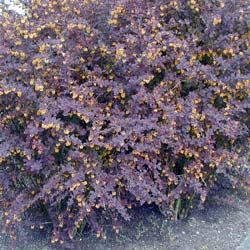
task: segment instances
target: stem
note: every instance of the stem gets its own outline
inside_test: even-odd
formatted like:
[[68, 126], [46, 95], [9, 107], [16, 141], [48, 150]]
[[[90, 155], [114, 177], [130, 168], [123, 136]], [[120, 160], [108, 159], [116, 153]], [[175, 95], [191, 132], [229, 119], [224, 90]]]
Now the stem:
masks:
[[178, 220], [178, 216], [180, 212], [181, 208], [181, 197], [179, 197], [176, 201], [174, 212], [175, 212], [175, 220]]

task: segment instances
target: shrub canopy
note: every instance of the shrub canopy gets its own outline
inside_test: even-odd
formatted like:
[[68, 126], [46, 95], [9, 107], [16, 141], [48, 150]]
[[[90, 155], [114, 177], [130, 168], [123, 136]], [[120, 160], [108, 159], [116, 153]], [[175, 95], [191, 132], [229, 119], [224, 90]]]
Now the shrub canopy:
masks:
[[101, 219], [107, 216], [112, 219], [114, 231], [119, 232], [119, 218], [130, 219], [129, 208], [147, 203], [159, 206], [163, 212], [173, 211], [181, 198], [183, 206], [192, 206], [192, 198], [204, 202], [209, 192], [223, 175], [233, 185], [249, 185], [249, 170], [242, 166], [246, 163], [245, 146], [249, 142], [250, 78], [250, 1], [182, 0], [171, 1], [167, 0], [112, 0], [64, 0], [60, 1], [28, 0], [25, 6], [26, 14], [22, 16], [12, 11], [2, 11], [0, 18], [0, 181], [6, 229], [11, 229], [25, 211], [43, 205], [53, 223], [53, 242], [59, 242], [66, 233], [71, 239], [85, 221], [96, 231], [98, 236], [104, 235]]

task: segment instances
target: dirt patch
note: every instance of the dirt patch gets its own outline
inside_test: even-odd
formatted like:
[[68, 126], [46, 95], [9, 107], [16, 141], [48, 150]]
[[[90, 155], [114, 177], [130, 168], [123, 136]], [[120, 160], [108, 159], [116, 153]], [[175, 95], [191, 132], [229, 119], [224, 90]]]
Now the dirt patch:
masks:
[[[107, 240], [97, 239], [95, 235], [91, 233], [86, 233], [72, 245], [66, 244], [65, 248], [51, 245], [46, 232], [41, 233], [32, 231], [22, 230], [20, 232], [21, 238], [27, 240], [17, 241], [16, 244], [6, 236], [0, 235], [0, 250], [53, 250], [57, 249], [92, 250], [181, 250], [221, 250], [236, 249], [247, 236], [250, 229], [250, 206], [249, 197], [238, 192], [228, 193], [223, 191], [211, 200], [205, 209], [196, 209], [192, 211], [187, 219], [175, 222], [167, 221], [160, 213], [149, 208], [145, 208], [135, 211], [136, 217], [124, 226], [119, 235], [116, 235], [111, 228], [111, 225], [106, 225], [107, 235]], [[223, 200], [226, 194], [228, 199]]]

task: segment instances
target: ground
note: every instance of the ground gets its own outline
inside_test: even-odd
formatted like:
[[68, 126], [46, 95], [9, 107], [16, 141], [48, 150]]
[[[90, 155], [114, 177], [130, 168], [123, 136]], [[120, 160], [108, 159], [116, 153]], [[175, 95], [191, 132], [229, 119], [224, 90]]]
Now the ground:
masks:
[[125, 225], [119, 235], [115, 235], [112, 230], [108, 230], [107, 240], [97, 239], [94, 234], [87, 232], [72, 245], [66, 245], [64, 248], [51, 245], [48, 238], [48, 233], [21, 230], [20, 235], [25, 236], [26, 241], [20, 240], [16, 242], [11, 241], [7, 236], [1, 235], [0, 240], [0, 250], [59, 250], [63, 249], [86, 250], [231, 250], [235, 249], [240, 250], [250, 250], [250, 207], [249, 196], [238, 192], [232, 192], [222, 191], [210, 200], [204, 209], [196, 209], [190, 212], [188, 218], [178, 222], [166, 221], [158, 212], [148, 208], [144, 208], [139, 211], [134, 211], [135, 215], [135, 219]]

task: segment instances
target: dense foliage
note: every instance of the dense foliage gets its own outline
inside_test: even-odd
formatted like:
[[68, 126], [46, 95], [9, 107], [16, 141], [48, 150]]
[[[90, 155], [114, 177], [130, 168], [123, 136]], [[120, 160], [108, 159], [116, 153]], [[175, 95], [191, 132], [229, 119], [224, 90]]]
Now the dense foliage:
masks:
[[233, 185], [249, 186], [249, 173], [246, 167], [245, 148], [249, 141], [250, 79], [250, 1], [182, 0], [171, 1], [167, 0], [112, 0], [64, 0], [60, 1], [28, 0], [25, 9], [26, 15], [22, 16], [12, 11], [2, 11], [0, 19], [0, 168], [1, 203], [4, 210], [5, 222], [4, 230], [11, 230], [26, 210], [43, 207], [53, 224], [53, 242], [62, 242], [65, 234], [71, 238], [86, 223], [96, 230], [97, 236], [105, 236], [102, 225], [103, 218], [111, 218], [114, 230], [118, 233], [121, 219], [130, 219], [129, 208], [145, 204], [156, 204], [164, 213], [172, 211], [177, 218], [180, 209], [190, 207], [194, 200], [204, 202], [211, 189], [220, 181], [228, 181]]

